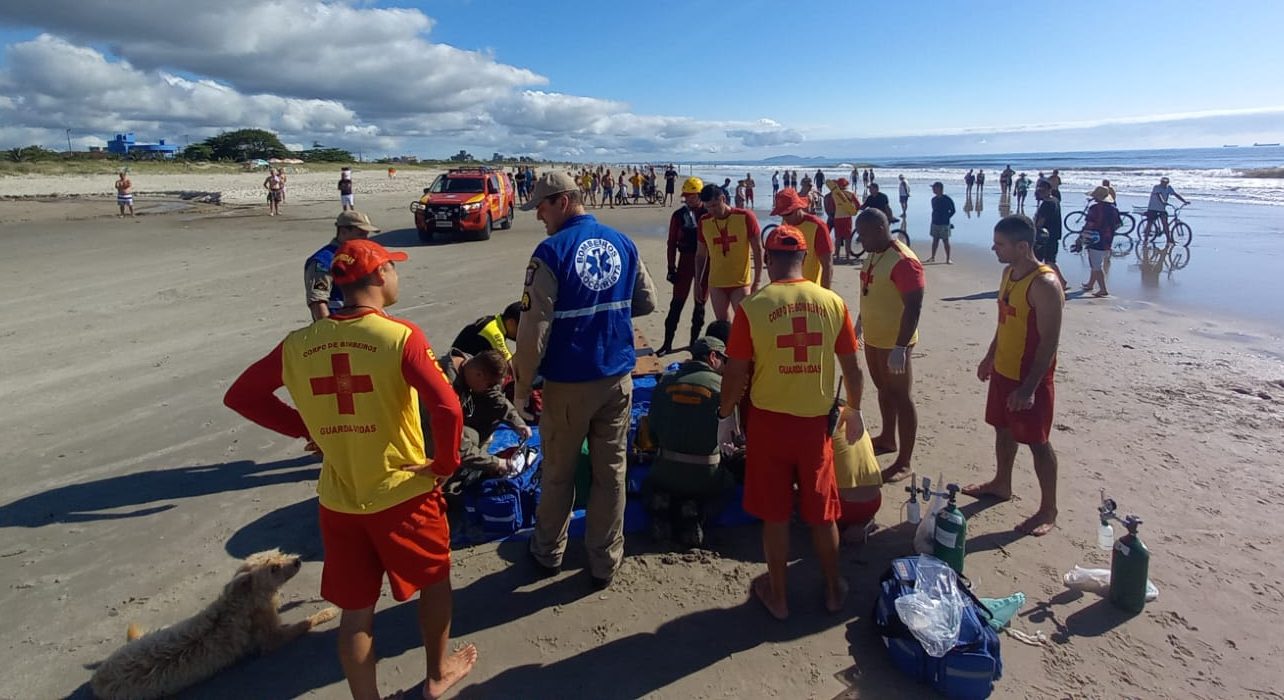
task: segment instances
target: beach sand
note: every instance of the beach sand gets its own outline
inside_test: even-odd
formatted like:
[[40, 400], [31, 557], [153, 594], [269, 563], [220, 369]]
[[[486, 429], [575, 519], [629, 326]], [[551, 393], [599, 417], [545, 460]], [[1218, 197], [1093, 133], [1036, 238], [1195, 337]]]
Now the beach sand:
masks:
[[[305, 556], [305, 568], [284, 590], [291, 621], [319, 608], [320, 542], [315, 530], [314, 482], [320, 466], [295, 442], [247, 423], [220, 403], [232, 379], [307, 318], [301, 275], [304, 258], [329, 240], [338, 203], [327, 188], [310, 200], [301, 187], [275, 219], [258, 206], [189, 206], [139, 197], [140, 217], [117, 220], [111, 199], [0, 202], [5, 250], [0, 269], [15, 296], [0, 311], [4, 364], [0, 409], [0, 620], [5, 621], [0, 698], [85, 697], [90, 665], [120, 646], [130, 621], [154, 629], [189, 616], [218, 594], [244, 555], [276, 546]], [[1198, 313], [1126, 297], [1069, 301], [1059, 362], [1054, 443], [1060, 458], [1060, 528], [1044, 539], [1017, 538], [1010, 529], [1036, 507], [1037, 491], [1028, 451], [1018, 457], [1015, 501], [988, 507], [961, 498], [970, 519], [966, 570], [980, 596], [1028, 595], [1014, 628], [1047, 636], [1040, 647], [1003, 636], [1005, 670], [994, 697], [1280, 698], [1277, 658], [1284, 649], [1284, 566], [1277, 554], [1284, 487], [1284, 365], [1277, 328], [1216, 313]], [[629, 537], [625, 562], [611, 590], [590, 590], [581, 541], [572, 539], [563, 575], [537, 582], [524, 561], [522, 541], [475, 546], [454, 553], [455, 638], [476, 643], [482, 656], [458, 698], [909, 697], [930, 693], [892, 670], [868, 616], [888, 560], [910, 550], [898, 485], [886, 487], [880, 529], [863, 549], [845, 549], [841, 563], [853, 591], [842, 616], [823, 614], [816, 566], [804, 530], [795, 531], [791, 621], [778, 623], [745, 596], [751, 577], [764, 570], [756, 526], [716, 531], [708, 552], [658, 553], [642, 535]], [[919, 472], [963, 484], [993, 474], [993, 433], [982, 421], [985, 388], [973, 371], [993, 333], [999, 265], [982, 245], [998, 214], [987, 209], [982, 218], [959, 220], [957, 265], [930, 265], [920, 344], [914, 355], [920, 427], [916, 459]], [[407, 207], [422, 184], [401, 182], [398, 193], [358, 191], [358, 205], [386, 230], [376, 239], [411, 252], [401, 272], [403, 298], [393, 311], [420, 324], [439, 349], [465, 324], [518, 298], [527, 255], [545, 233], [529, 213], [488, 242], [419, 246]], [[1099, 488], [1141, 518], [1160, 598], [1130, 619], [1096, 596], [1066, 592], [1060, 577], [1074, 565], [1107, 566], [1108, 554], [1094, 549]], [[334, 651], [334, 623], [278, 652], [238, 664], [183, 697], [348, 697]], [[397, 605], [385, 595], [375, 622], [383, 692], [418, 684], [424, 667], [413, 603]], [[656, 344], [668, 298], [661, 235], [669, 210], [644, 207], [604, 212], [603, 220], [633, 234], [662, 290], [662, 309], [638, 322]], [[858, 268], [838, 267], [835, 289], [856, 304]], [[878, 423], [871, 384], [863, 404], [872, 428]], [[190, 189], [218, 189], [221, 183], [192, 181]]]

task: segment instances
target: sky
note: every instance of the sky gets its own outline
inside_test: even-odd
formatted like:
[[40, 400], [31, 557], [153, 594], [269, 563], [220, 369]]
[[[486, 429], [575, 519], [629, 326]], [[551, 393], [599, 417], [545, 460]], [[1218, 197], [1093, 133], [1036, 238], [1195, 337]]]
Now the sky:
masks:
[[103, 145], [115, 132], [134, 131], [139, 140], [185, 144], [234, 128], [269, 128], [295, 149], [319, 143], [373, 156], [400, 155], [440, 158], [464, 149], [479, 157], [502, 154], [590, 162], [749, 160], [785, 154], [839, 159], [1022, 152], [1197, 147], [1284, 141], [1284, 43], [1278, 40], [1284, 9], [1281, 0], [1033, 3], [938, 0], [812, 3], [753, 0], [714, 4], [657, 0], [652, 3], [435, 1], [208, 0], [17, 0], [0, 4], [0, 146], [67, 147], [68, 128], [74, 149]]

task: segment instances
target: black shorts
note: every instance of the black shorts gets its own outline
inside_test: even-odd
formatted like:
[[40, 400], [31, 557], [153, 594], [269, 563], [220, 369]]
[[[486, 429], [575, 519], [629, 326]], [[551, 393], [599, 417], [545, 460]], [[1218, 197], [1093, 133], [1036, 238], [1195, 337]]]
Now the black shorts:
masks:
[[1039, 240], [1034, 251], [1036, 258], [1042, 262], [1047, 263], [1055, 264], [1060, 246], [1060, 239], [1048, 237], [1048, 238]]

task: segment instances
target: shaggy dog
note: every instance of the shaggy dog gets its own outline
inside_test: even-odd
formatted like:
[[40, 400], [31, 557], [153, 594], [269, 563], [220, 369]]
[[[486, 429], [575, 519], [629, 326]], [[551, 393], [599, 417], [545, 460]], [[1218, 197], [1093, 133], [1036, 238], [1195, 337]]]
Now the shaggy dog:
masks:
[[328, 608], [294, 624], [283, 624], [279, 616], [279, 589], [301, 569], [300, 557], [271, 550], [252, 555], [245, 561], [217, 599], [198, 614], [177, 624], [143, 635], [131, 624], [127, 636], [130, 641], [106, 659], [96, 670], [89, 685], [102, 700], [144, 700], [169, 696], [210, 677], [248, 654], [269, 652], [297, 638], [314, 627], [337, 617], [338, 609]]

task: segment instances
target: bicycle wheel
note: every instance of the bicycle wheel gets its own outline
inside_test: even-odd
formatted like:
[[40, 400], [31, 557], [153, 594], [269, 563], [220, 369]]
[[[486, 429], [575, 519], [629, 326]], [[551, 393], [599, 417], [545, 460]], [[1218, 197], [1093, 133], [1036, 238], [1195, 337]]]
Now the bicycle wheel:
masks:
[[1183, 222], [1178, 221], [1173, 223], [1171, 226], [1172, 237], [1175, 244], [1184, 247], [1188, 247], [1192, 240], [1192, 231], [1190, 227]]
[[1130, 237], [1116, 234], [1113, 238], [1111, 248], [1111, 255], [1114, 257], [1123, 257], [1131, 253], [1134, 247], [1134, 242]]
[[1137, 225], [1136, 220], [1130, 213], [1122, 212], [1120, 214], [1120, 223], [1116, 231], [1116, 235], [1129, 235], [1133, 232]]
[[1081, 211], [1074, 211], [1065, 216], [1063, 222], [1064, 230], [1071, 233], [1080, 233], [1083, 229], [1086, 219], [1086, 215]]
[[896, 236], [900, 242], [907, 246], [911, 246], [911, 240], [909, 235], [906, 230], [902, 228], [896, 231]]
[[1178, 246], [1172, 249], [1167, 257], [1168, 266], [1170, 271], [1174, 271], [1182, 269], [1186, 267], [1190, 260], [1190, 251], [1188, 247]]

